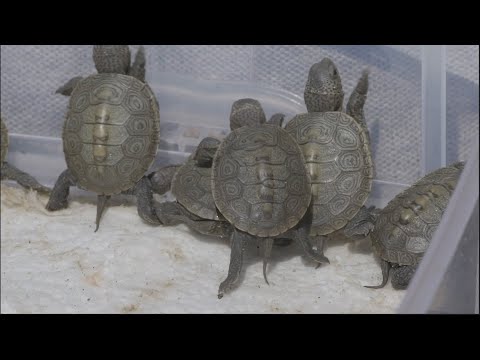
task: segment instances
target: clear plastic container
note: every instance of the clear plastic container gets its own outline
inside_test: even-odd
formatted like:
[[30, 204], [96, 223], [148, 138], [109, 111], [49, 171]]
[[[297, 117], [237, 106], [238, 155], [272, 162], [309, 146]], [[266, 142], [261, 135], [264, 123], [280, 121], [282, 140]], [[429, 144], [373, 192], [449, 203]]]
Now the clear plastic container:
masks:
[[[377, 176], [368, 205], [383, 207], [398, 193], [429, 171], [458, 160], [467, 160], [467, 165], [437, 233], [398, 311], [402, 313], [478, 313], [478, 51], [478, 47], [420, 46], [148, 46], [148, 81], [160, 102], [161, 124], [161, 143], [153, 169], [169, 164], [180, 164], [205, 136], [224, 137], [229, 131], [228, 119], [231, 105], [238, 98], [249, 97], [259, 99], [269, 117], [275, 113], [285, 113], [287, 121], [296, 114], [306, 111], [303, 101], [303, 87], [310, 65], [328, 55], [336, 62], [343, 80], [347, 99], [362, 70], [370, 67], [371, 86], [365, 112], [372, 137]], [[35, 46], [18, 47], [2, 45], [2, 112], [10, 131], [10, 144], [8, 161], [29, 172], [44, 184], [53, 185], [57, 177], [66, 167], [60, 136], [67, 100], [52, 91], [71, 77], [93, 73], [89, 47], [49, 46], [48, 53], [54, 48], [58, 56], [43, 66], [50, 69], [50, 73], [37, 72], [35, 83], [28, 83], [33, 68], [41, 66], [33, 60], [18, 57], [33, 53], [44, 54], [48, 51]], [[68, 65], [54, 66], [62, 57]], [[477, 54], [476, 58], [465, 58], [465, 53]], [[18, 67], [29, 68], [24, 74]], [[52, 122], [45, 124], [45, 117]]]

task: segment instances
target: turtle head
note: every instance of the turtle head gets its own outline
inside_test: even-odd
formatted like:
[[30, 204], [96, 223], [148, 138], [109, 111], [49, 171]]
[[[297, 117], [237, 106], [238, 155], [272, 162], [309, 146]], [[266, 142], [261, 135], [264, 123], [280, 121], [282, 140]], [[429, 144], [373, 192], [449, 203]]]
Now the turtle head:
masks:
[[310, 69], [306, 86], [305, 88], [304, 97], [308, 112], [317, 112], [340, 111], [342, 108], [344, 95], [340, 75], [336, 66], [331, 59], [325, 58], [321, 61], [313, 65]]
[[98, 73], [110, 73], [127, 74], [130, 68], [131, 56], [130, 51], [128, 45], [95, 45], [93, 48], [93, 59]]
[[246, 98], [235, 101], [232, 106], [230, 118], [230, 127], [232, 131], [239, 128], [246, 126], [253, 126], [263, 124], [266, 122], [266, 116], [260, 103], [254, 99]]
[[199, 167], [211, 167], [213, 159], [218, 148], [221, 142], [219, 140], [212, 137], [207, 137], [201, 141], [196, 150], [193, 157]]

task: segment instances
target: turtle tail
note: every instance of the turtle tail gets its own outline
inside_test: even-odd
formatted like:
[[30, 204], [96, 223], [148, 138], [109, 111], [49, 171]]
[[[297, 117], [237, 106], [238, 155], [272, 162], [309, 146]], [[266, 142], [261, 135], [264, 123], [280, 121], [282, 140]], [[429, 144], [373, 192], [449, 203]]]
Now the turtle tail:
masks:
[[107, 202], [110, 198], [110, 196], [100, 195], [98, 195], [97, 200], [97, 208], [96, 223], [96, 227], [95, 232], [97, 232], [99, 228], [101, 216], [104, 211]]
[[270, 258], [273, 245], [274, 241], [273, 238], [267, 238], [265, 241], [264, 245], [264, 249], [263, 268], [263, 274], [265, 281], [268, 285], [270, 285], [268, 281], [266, 273], [268, 262]]

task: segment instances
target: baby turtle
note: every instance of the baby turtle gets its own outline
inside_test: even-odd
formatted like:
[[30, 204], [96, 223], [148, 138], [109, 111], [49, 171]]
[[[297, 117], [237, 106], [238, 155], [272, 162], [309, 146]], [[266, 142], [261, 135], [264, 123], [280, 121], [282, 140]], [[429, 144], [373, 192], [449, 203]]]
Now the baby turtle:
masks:
[[9, 139], [7, 127], [0, 116], [0, 121], [1, 127], [0, 131], [1, 137], [1, 141], [0, 145], [1, 151], [1, 180], [11, 180], [15, 181], [20, 185], [26, 188], [35, 190], [41, 193], [50, 193], [51, 189], [42, 185], [35, 179], [30, 175], [18, 169], [6, 161], [8, 150]]
[[[222, 141], [211, 137], [207, 137], [201, 141], [195, 152], [192, 154], [184, 165], [178, 169], [172, 183], [172, 192], [178, 202], [194, 215], [206, 220], [219, 220], [219, 214], [217, 211], [211, 188], [212, 174], [211, 170], [213, 159]], [[232, 131], [242, 127], [253, 126], [266, 123], [266, 116], [260, 103], [254, 99], [246, 98], [235, 101], [232, 106], [230, 117], [230, 127]], [[281, 126], [284, 118], [284, 114], [275, 114], [267, 123]]]
[[[142, 45], [137, 52], [135, 60], [131, 66], [131, 53], [128, 45], [95, 45], [93, 48], [93, 58], [96, 69], [99, 74], [108, 73], [114, 73], [132, 76], [145, 83], [145, 67], [146, 66], [145, 51]], [[65, 96], [70, 96], [75, 87], [84, 77], [79, 76], [69, 80], [66, 84], [59, 88], [56, 92]]]
[[78, 83], [71, 94], [68, 111], [63, 129], [63, 147], [68, 168], [60, 176], [56, 183], [47, 206], [47, 210], [54, 211], [67, 207], [67, 200], [69, 193], [69, 187], [75, 185], [82, 189], [95, 192], [98, 196], [96, 227], [96, 232], [99, 226], [100, 218], [107, 200], [113, 195], [122, 193], [136, 195], [138, 212], [145, 221], [158, 224], [153, 205], [152, 185], [149, 178], [144, 176], [156, 156], [160, 134], [160, 123], [159, 106], [154, 94], [149, 86], [134, 77], [120, 74], [105, 73], [89, 76]]
[[[280, 236], [298, 241], [308, 255], [318, 262], [324, 262], [324, 257], [317, 254], [308, 241], [311, 219], [307, 212], [311, 199], [310, 177], [304, 164], [304, 159], [300, 148], [293, 138], [283, 129], [275, 125], [264, 124], [236, 129], [223, 141], [215, 155], [212, 168], [212, 190], [216, 206], [221, 213], [234, 227], [231, 237], [231, 255], [228, 276], [220, 285], [218, 297], [222, 298], [225, 293], [230, 290], [239, 277], [243, 260], [243, 252], [247, 243], [260, 238], [265, 239], [265, 261], [269, 258], [274, 238]], [[264, 260], [264, 272], [266, 264]]]
[[349, 223], [349, 236], [360, 234], [366, 236], [373, 226], [370, 214], [371, 210], [363, 207], [370, 193], [374, 175], [374, 169], [371, 153], [368, 129], [364, 121], [363, 111], [368, 89], [368, 72], [364, 71], [348, 102], [346, 113], [342, 111], [344, 95], [340, 75], [332, 60], [326, 58], [311, 67], [305, 89], [304, 98], [309, 113], [296, 115], [284, 128], [300, 145], [311, 180], [312, 200], [312, 223], [310, 235], [317, 238], [323, 248], [327, 235], [344, 228]]
[[376, 220], [375, 227], [371, 234], [372, 244], [375, 254], [380, 258], [383, 280], [379, 286], [365, 286], [374, 289], [383, 288], [388, 281], [389, 273], [392, 273], [392, 286], [396, 289], [406, 289], [427, 249], [446, 209], [464, 167], [464, 162], [459, 162], [430, 173], [396, 196], [385, 208], [380, 211]]

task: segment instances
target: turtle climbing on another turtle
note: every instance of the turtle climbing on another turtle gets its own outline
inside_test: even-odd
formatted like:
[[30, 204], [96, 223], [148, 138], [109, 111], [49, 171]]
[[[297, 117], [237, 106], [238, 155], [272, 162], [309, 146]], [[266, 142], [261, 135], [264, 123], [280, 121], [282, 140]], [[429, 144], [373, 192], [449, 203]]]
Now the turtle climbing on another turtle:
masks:
[[0, 116], [0, 121], [1, 127], [0, 131], [1, 137], [1, 141], [0, 145], [1, 151], [1, 157], [0, 161], [1, 167], [1, 180], [11, 180], [15, 181], [20, 185], [25, 188], [34, 190], [46, 194], [50, 193], [51, 189], [41, 184], [34, 178], [30, 175], [18, 169], [14, 166], [10, 164], [6, 161], [7, 153], [8, 153], [9, 137], [7, 128], [2, 118]]
[[[211, 186], [212, 177], [211, 170], [213, 159], [222, 141], [212, 137], [207, 137], [201, 141], [195, 151], [187, 160], [184, 165], [174, 165], [163, 168], [150, 175], [159, 188], [153, 189], [155, 193], [162, 195], [170, 189], [176, 198], [177, 205], [164, 203], [157, 206], [164, 207], [164, 211], [158, 211], [161, 223], [165, 225], [170, 225], [185, 222], [210, 220], [215, 221], [226, 221], [217, 211], [213, 197]], [[230, 129], [234, 130], [246, 126], [251, 126], [268, 123], [282, 126], [284, 114], [275, 114], [267, 123], [265, 113], [259, 101], [249, 98], [236, 100], [232, 106], [230, 116]], [[200, 231], [214, 236], [208, 229], [215, 229], [214, 233], [220, 236], [224, 236], [223, 230], [217, 233], [217, 226], [207, 226], [207, 230]], [[186, 216], [182, 222], [178, 216]], [[174, 220], [168, 215], [176, 215]]]
[[392, 200], [376, 216], [375, 226], [370, 235], [374, 252], [380, 259], [383, 279], [381, 285], [365, 287], [375, 289], [382, 288], [387, 284], [390, 272], [392, 276], [392, 286], [396, 289], [406, 289], [414, 275], [416, 270], [426, 251], [441, 220], [463, 170], [464, 162], [459, 162], [446, 167], [438, 169], [428, 174], [399, 194]]
[[[93, 58], [96, 69], [99, 74], [112, 73], [127, 75], [132, 76], [145, 83], [146, 66], [145, 51], [144, 46], [140, 46], [136, 54], [133, 64], [131, 64], [131, 53], [128, 45], [93, 45]], [[70, 96], [76, 85], [85, 78], [79, 76], [71, 79], [65, 84], [59, 88], [56, 92], [65, 96]]]
[[285, 129], [298, 143], [302, 151], [311, 180], [312, 200], [311, 208], [312, 214], [312, 222], [309, 235], [316, 239], [322, 252], [328, 235], [348, 227], [348, 236], [367, 236], [373, 227], [371, 214], [373, 208], [365, 208], [364, 205], [371, 191], [374, 173], [369, 134], [364, 118], [363, 109], [367, 97], [368, 87], [368, 71], [364, 71], [348, 102], [346, 112], [343, 112], [344, 93], [339, 72], [332, 60], [325, 58], [320, 62], [313, 65], [309, 72], [304, 94], [304, 98], [308, 113], [298, 115], [288, 122]]
[[82, 189], [98, 193], [96, 231], [98, 230], [101, 215], [108, 199], [115, 194], [128, 194], [137, 196], [137, 208], [142, 219], [153, 224], [159, 224], [153, 204], [152, 183], [150, 177], [143, 176], [153, 162], [157, 152], [160, 135], [160, 118], [158, 102], [151, 88], [145, 83], [131, 76], [114, 73], [105, 73], [90, 76], [80, 81], [75, 87], [71, 95], [62, 135], [64, 152], [68, 169], [61, 174], [55, 185], [46, 208], [51, 211], [66, 208], [70, 187], [75, 185]]

